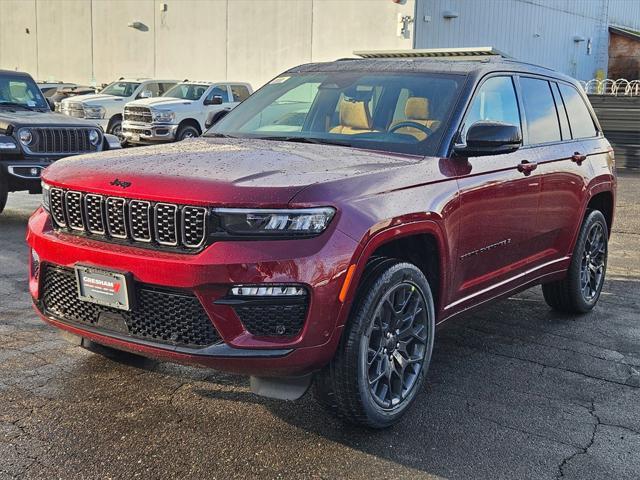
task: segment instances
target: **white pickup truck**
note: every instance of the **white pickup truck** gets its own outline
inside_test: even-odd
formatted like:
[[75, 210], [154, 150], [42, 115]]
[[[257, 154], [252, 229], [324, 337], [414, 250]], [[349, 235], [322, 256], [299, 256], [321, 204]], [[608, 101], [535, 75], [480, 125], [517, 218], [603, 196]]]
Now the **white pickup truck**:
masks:
[[94, 121], [102, 127], [105, 132], [118, 136], [122, 140], [122, 118], [123, 108], [126, 103], [141, 98], [148, 98], [160, 96], [180, 82], [176, 80], [157, 80], [145, 78], [122, 78], [112, 83], [96, 94], [81, 95], [62, 100], [60, 110], [64, 114], [77, 118], [82, 118]]
[[150, 144], [177, 141], [198, 136], [219, 117], [232, 109], [252, 93], [251, 84], [238, 82], [205, 82], [189, 81], [177, 84], [161, 97], [141, 99], [125, 104], [122, 128], [123, 136], [128, 143], [141, 144]]

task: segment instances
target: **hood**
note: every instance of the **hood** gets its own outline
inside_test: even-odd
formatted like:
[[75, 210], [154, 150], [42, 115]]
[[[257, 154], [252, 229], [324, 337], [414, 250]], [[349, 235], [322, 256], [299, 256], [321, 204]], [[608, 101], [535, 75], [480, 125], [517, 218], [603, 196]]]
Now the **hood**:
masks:
[[90, 105], [101, 105], [107, 102], [116, 102], [120, 103], [128, 101], [128, 97], [119, 97], [111, 95], [99, 94], [94, 94], [78, 95], [62, 100], [63, 103], [70, 102], [74, 103], [79, 102]]
[[[201, 138], [171, 144], [103, 152], [67, 158], [56, 162], [44, 172], [43, 179], [51, 184], [85, 191], [158, 201], [223, 206], [250, 206], [277, 207], [286, 206], [295, 195], [306, 187], [319, 183], [350, 179], [378, 172], [383, 172], [420, 162], [422, 158], [362, 150], [337, 146], [306, 144], [248, 139]], [[115, 179], [131, 184], [125, 188], [113, 185]]]
[[5, 131], [11, 125], [15, 128], [27, 126], [40, 127], [54, 127], [58, 126], [67, 127], [97, 127], [96, 123], [86, 120], [74, 118], [59, 113], [22, 110], [10, 111], [6, 109], [0, 109], [0, 130]]
[[170, 97], [156, 97], [150, 98], [136, 100], [132, 102], [127, 103], [127, 106], [137, 106], [156, 107], [160, 108], [165, 107], [172, 107], [187, 106], [191, 105], [193, 101], [181, 99]]

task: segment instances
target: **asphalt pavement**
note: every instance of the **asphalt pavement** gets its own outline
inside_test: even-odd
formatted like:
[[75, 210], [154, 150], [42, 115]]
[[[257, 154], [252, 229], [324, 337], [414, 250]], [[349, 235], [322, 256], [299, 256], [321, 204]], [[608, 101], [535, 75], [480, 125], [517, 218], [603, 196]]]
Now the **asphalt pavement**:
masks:
[[44, 324], [32, 310], [27, 288], [27, 248], [23, 239], [28, 216], [38, 203], [38, 196], [11, 194], [6, 212], [0, 216], [0, 479], [43, 479], [172, 478], [189, 479], [228, 478], [497, 479], [640, 479], [640, 175], [620, 175], [619, 195], [606, 284], [598, 307], [588, 315], [570, 318], [550, 311], [538, 287], [451, 321], [438, 333], [428, 380], [411, 412], [397, 426], [383, 432], [364, 430], [343, 424], [324, 413], [308, 395], [298, 402], [278, 402], [251, 395], [247, 379], [213, 371], [150, 361], [115, 362], [66, 343], [55, 329]]

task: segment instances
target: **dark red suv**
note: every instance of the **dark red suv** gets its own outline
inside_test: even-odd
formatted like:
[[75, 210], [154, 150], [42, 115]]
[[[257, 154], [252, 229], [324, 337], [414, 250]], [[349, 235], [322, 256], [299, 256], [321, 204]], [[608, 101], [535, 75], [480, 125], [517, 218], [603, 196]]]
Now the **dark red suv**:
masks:
[[44, 204], [29, 220], [28, 241], [31, 248], [30, 291], [39, 314], [51, 324], [78, 336], [79, 344], [98, 351], [99, 347], [250, 375], [254, 392], [283, 399], [296, 399], [312, 385], [319, 401], [347, 420], [374, 427], [390, 426], [406, 411], [419, 390], [431, 359], [436, 325], [485, 302], [540, 284], [551, 308], [580, 314], [595, 307], [604, 281], [608, 239], [613, 217], [616, 185], [613, 154], [584, 94], [574, 80], [546, 69], [495, 57], [472, 61], [423, 58], [369, 58], [303, 65], [278, 76], [222, 119], [201, 138], [174, 144], [86, 155], [59, 161], [44, 171]]

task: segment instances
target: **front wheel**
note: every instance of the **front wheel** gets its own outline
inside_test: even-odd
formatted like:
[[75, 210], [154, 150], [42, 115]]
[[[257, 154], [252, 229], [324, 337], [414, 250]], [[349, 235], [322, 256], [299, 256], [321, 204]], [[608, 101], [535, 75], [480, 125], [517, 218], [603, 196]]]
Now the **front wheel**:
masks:
[[7, 180], [1, 173], [0, 176], [0, 213], [2, 213], [6, 205], [7, 200], [8, 196], [8, 185]]
[[584, 220], [575, 246], [567, 276], [562, 280], [545, 284], [542, 286], [544, 298], [548, 305], [559, 311], [569, 313], [585, 313], [593, 309], [599, 298], [604, 283], [607, 263], [608, 245], [608, 229], [606, 221], [602, 213], [597, 210], [592, 210], [587, 215]]
[[191, 125], [184, 125], [178, 129], [176, 136], [176, 140], [179, 141], [190, 138], [197, 138], [200, 134], [198, 129]]
[[316, 395], [322, 403], [342, 418], [350, 422], [374, 428], [386, 428], [396, 423], [414, 401], [422, 383], [429, 364], [433, 347], [435, 324], [434, 302], [428, 281], [416, 265], [389, 259], [382, 261], [378, 259], [366, 269], [345, 331], [336, 355], [329, 366], [319, 373], [315, 388]]

